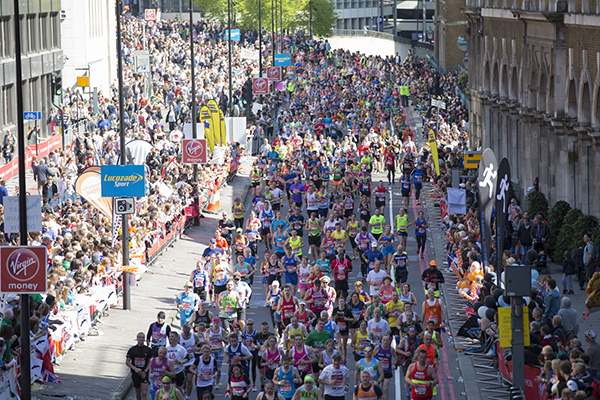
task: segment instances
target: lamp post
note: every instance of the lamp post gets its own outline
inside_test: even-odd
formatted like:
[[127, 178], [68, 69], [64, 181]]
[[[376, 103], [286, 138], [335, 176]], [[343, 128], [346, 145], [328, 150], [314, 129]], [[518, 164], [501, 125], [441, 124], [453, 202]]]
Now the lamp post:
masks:
[[[118, 69], [117, 73], [118, 77], [119, 122], [120, 146], [120, 165], [126, 165], [126, 153], [125, 149], [126, 145], [124, 123], [124, 111], [123, 84], [123, 65], [121, 43], [121, 20], [122, 0], [115, 1], [117, 32], [116, 38], [117, 42], [117, 53]], [[123, 258], [122, 262], [123, 266], [129, 266], [129, 248], [128, 225], [128, 214], [122, 215], [122, 248]], [[130, 281], [130, 272], [123, 272], [123, 310], [131, 310]]]
[[280, 41], [280, 48], [283, 53], [283, 31], [284, 33], [283, 26], [283, 0], [280, 0], [279, 5], [280, 3], [280, 14], [279, 12], [280, 18], [280, 33], [279, 37]]
[[272, 57], [274, 61], [274, 55], [276, 52], [275, 32], [274, 7], [274, 0], [271, 0], [271, 11], [272, 39]]
[[[23, 115], [24, 109], [23, 103], [22, 80], [21, 40], [19, 0], [13, 0], [14, 20], [15, 54], [16, 95], [17, 109], [18, 165], [20, 173], [18, 174], [19, 184], [19, 225], [20, 223], [19, 233], [20, 245], [25, 246], [28, 244], [27, 215], [25, 152], [25, 136]], [[30, 344], [30, 326], [29, 322], [30, 314], [30, 299], [29, 294], [21, 294], [21, 308], [22, 312], [21, 321], [21, 350], [21, 380], [22, 398], [26, 400], [31, 399], [31, 373]]]
[[259, 10], [259, 17], [258, 15], [259, 21], [259, 50], [259, 77], [263, 76], [262, 75], [262, 7], [261, 0], [258, 0]]
[[[195, 73], [195, 57], [194, 53], [193, 26], [193, 17], [192, 0], [189, 0], [189, 9], [190, 39], [190, 47], [191, 69], [191, 91], [192, 101], [191, 114], [192, 132], [192, 136], [195, 140], [197, 137], [197, 130], [196, 103], [196, 96]], [[194, 182], [198, 182], [198, 165], [194, 164], [193, 168], [193, 172]]]
[[232, 109], [233, 104], [232, 93], [232, 34], [231, 23], [232, 18], [231, 11], [232, 13], [231, 6], [231, 0], [228, 0], [228, 60], [229, 72], [228, 76], [229, 90], [229, 116], [231, 117], [233, 116]]
[[309, 0], [309, 33], [311, 40], [312, 38], [312, 0]]

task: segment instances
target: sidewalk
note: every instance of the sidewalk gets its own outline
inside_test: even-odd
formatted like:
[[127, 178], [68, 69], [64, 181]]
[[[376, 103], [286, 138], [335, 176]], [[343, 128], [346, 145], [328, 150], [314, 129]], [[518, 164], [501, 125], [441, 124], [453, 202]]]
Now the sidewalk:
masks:
[[[185, 231], [171, 249], [163, 254], [150, 266], [148, 271], [132, 290], [132, 311], [126, 311], [119, 308], [109, 310], [110, 317], [104, 317], [97, 327], [101, 333], [100, 336], [86, 337], [84, 342], [77, 343], [72, 351], [68, 351], [63, 357], [61, 364], [54, 369], [63, 384], [34, 384], [32, 390], [32, 398], [43, 400], [54, 400], [58, 397], [70, 396], [76, 399], [95, 400], [124, 399], [131, 387], [130, 371], [125, 365], [125, 356], [128, 349], [135, 344], [135, 337], [138, 332], [146, 333], [150, 324], [156, 320], [156, 315], [161, 309], [167, 313], [167, 322], [179, 329], [179, 321], [175, 318], [176, 314], [173, 299], [183, 291], [183, 284], [189, 279], [189, 275], [209, 238], [213, 236], [220, 213], [213, 215], [206, 213], [199, 227], [192, 227]], [[242, 162], [242, 169], [236, 178], [221, 191], [221, 209], [230, 210], [235, 196], [245, 196], [250, 186], [248, 175], [252, 162], [246, 157]]]

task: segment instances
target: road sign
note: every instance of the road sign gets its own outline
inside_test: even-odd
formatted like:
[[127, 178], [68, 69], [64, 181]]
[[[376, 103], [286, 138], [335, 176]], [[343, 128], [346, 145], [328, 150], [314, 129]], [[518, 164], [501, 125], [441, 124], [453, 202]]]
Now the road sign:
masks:
[[145, 12], [145, 19], [149, 21], [152, 21], [156, 20], [156, 9], [146, 9]]
[[206, 139], [184, 139], [182, 151], [183, 151], [183, 164], [205, 164], [207, 160], [207, 152]]
[[26, 294], [45, 293], [47, 288], [47, 250], [45, 246], [2, 246], [0, 250], [0, 293], [21, 293]]
[[153, 28], [155, 25], [155, 21], [151, 20], [150, 19], [147, 23], [148, 28]]
[[479, 166], [480, 161], [482, 156], [482, 152], [480, 151], [467, 151], [466, 153], [465, 151], [464, 164], [464, 169], [477, 169]]
[[[3, 201], [4, 209], [4, 232], [11, 233], [20, 233], [20, 211], [19, 196], [5, 196]], [[41, 197], [40, 195], [28, 195], [26, 200], [27, 204], [27, 232], [37, 232], [42, 230]]]
[[[500, 346], [505, 348], [512, 347], [512, 328], [511, 307], [500, 307], [498, 310], [498, 329], [500, 344]], [[529, 323], [528, 306], [523, 306], [523, 334], [525, 346], [530, 346]]]
[[266, 78], [261, 78], [263, 77], [259, 78], [253, 78], [252, 82], [253, 84], [252, 86], [253, 94], [258, 95], [264, 94], [268, 94], [269, 92], [269, 80]]
[[103, 165], [101, 168], [101, 193], [102, 197], [145, 197], [145, 171], [143, 165]]
[[135, 72], [150, 72], [150, 55], [148, 50], [142, 50], [140, 51], [135, 51], [133, 52], [135, 63]]
[[135, 210], [134, 203], [135, 205], [134, 198], [130, 197], [123, 198], [115, 198], [115, 203], [114, 208], [115, 214], [120, 215], [130, 214], [134, 214]]
[[77, 77], [77, 86], [80, 87], [89, 87], [89, 77], [85, 76], [81, 77]]
[[282, 79], [282, 67], [276, 66], [269, 66], [271, 67], [267, 67], [267, 78], [271, 81], [280, 82]]
[[35, 112], [29, 111], [31, 112], [24, 112], [23, 115], [23, 119], [26, 120], [41, 120], [41, 112]]
[[446, 109], [446, 105], [444, 101], [435, 99], [432, 99], [431, 102], [431, 106], [434, 107], [445, 110]]

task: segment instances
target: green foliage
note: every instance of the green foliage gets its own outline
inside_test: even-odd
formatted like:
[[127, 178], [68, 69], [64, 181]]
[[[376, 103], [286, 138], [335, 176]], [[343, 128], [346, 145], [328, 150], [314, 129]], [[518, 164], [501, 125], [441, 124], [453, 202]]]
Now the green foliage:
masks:
[[[227, 24], [228, 20], [228, 16], [227, 13], [228, 9], [228, 5], [227, 0], [194, 0], [194, 3], [200, 7], [201, 12], [206, 18], [219, 21], [222, 24]], [[237, 6], [237, 2], [231, 0], [232, 2], [231, 8], [232, 6], [233, 16], [232, 18], [234, 21], [236, 12], [239, 11]]]
[[547, 220], [550, 229], [549, 246], [550, 255], [552, 259], [557, 259], [558, 257], [556, 253], [558, 241], [563, 225], [566, 214], [571, 210], [570, 206], [567, 202], [563, 201], [558, 201], [550, 210], [549, 215]]
[[468, 73], [465, 71], [461, 71], [458, 77], [458, 80], [460, 84], [463, 89], [466, 89], [468, 85]]
[[297, 12], [292, 22], [290, 27], [292, 31], [303, 30], [306, 36], [310, 34], [311, 16], [311, 7], [312, 9], [312, 35], [318, 37], [331, 37], [333, 32], [332, 29], [337, 20], [337, 14], [333, 2], [326, 0], [298, 0], [296, 4], [298, 4]]
[[534, 191], [528, 195], [528, 203], [529, 205], [528, 212], [531, 218], [534, 218], [538, 212], [542, 212], [545, 218], [548, 216], [549, 205], [548, 201], [546, 197], [542, 192], [538, 191]]
[[564, 252], [568, 250], [573, 251], [576, 247], [577, 241], [583, 237], [583, 234], [579, 235], [575, 229], [578, 220], [584, 216], [580, 210], [575, 208], [567, 212], [563, 219], [562, 227], [556, 241], [555, 248], [551, 249], [552, 253], [552, 260], [560, 265], [564, 260]]

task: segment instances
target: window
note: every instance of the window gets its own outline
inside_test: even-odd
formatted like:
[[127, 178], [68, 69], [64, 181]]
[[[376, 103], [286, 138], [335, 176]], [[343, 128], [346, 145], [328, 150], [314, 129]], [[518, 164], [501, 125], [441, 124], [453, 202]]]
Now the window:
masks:
[[29, 15], [27, 18], [27, 24], [29, 39], [27, 44], [29, 53], [35, 52], [39, 52], [39, 29], [35, 15]]
[[0, 127], [4, 127], [15, 124], [16, 104], [14, 85], [9, 85], [7, 86], [3, 86], [0, 91], [0, 103], [2, 107], [0, 107]]
[[60, 48], [60, 23], [58, 13], [51, 13], [50, 16], [50, 37], [51, 41], [50, 46], [51, 49]]
[[0, 19], [0, 58], [13, 58], [13, 48], [14, 36], [13, 32], [12, 21], [10, 17], [4, 17]]
[[49, 37], [50, 33], [48, 23], [48, 14], [44, 13], [39, 15], [40, 37], [40, 51], [46, 51], [50, 50], [50, 44]]
[[21, 42], [21, 54], [24, 55], [28, 54], [28, 42], [29, 38], [28, 37], [28, 31], [27, 20], [25, 16], [21, 16], [19, 20], [20, 26], [19, 25], [20, 30]]

